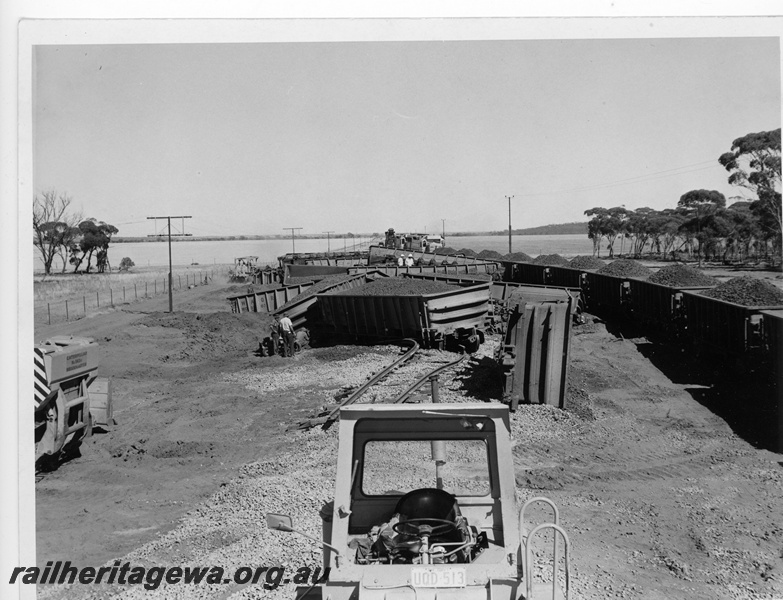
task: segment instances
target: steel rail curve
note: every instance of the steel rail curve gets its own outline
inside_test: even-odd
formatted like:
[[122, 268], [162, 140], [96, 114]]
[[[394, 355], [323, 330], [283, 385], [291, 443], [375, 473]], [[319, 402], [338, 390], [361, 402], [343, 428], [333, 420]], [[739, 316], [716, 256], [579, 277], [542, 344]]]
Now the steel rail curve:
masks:
[[397, 396], [391, 403], [399, 403], [404, 402], [414, 393], [423, 386], [432, 377], [439, 374], [443, 371], [456, 366], [462, 362], [469, 354], [462, 354], [457, 360], [450, 362], [427, 373], [420, 378], [407, 389]]
[[410, 345], [410, 349], [391, 364], [373, 376], [336, 407], [326, 414], [302, 421], [298, 424], [298, 428], [304, 429], [313, 427], [317, 425], [322, 425], [325, 429], [338, 418], [340, 409], [357, 401], [368, 389], [387, 376], [400, 365], [412, 358], [420, 348], [419, 343], [412, 339], [407, 338], [402, 340], [402, 343]]

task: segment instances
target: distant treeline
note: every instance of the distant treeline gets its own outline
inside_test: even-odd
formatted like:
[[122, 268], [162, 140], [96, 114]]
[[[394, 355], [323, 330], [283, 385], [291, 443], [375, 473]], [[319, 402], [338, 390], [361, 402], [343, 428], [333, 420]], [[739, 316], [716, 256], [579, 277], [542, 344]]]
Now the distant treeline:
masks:
[[[580, 234], [587, 235], [588, 231], [588, 222], [570, 222], [572, 223], [554, 224], [522, 229], [512, 229], [512, 235], [569, 235]], [[508, 236], [508, 230], [500, 231], [476, 232], [460, 232], [448, 233], [447, 237], [480, 236]]]
[[[588, 222], [572, 222], [570, 223], [557, 224], [521, 229], [512, 229], [512, 235], [563, 235], [582, 234], [587, 235], [588, 231]], [[508, 230], [494, 233], [492, 235], [508, 235]]]
[[[215, 241], [233, 241], [237, 240], [241, 241], [246, 240], [252, 241], [261, 240], [291, 240], [291, 235], [236, 235], [234, 236], [200, 236], [172, 237], [172, 242]], [[112, 240], [115, 243], [129, 243], [152, 242], [168, 241], [166, 234], [158, 236], [130, 237], [117, 237]], [[379, 234], [359, 234], [353, 235], [349, 233], [345, 234], [332, 235], [330, 239], [382, 237]], [[295, 239], [327, 239], [327, 236], [317, 235], [297, 235]]]

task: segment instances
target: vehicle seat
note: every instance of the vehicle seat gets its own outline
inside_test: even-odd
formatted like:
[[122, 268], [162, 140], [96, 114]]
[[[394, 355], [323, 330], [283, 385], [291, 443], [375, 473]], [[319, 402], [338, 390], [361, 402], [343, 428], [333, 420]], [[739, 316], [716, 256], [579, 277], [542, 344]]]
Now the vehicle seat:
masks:
[[412, 519], [431, 518], [447, 520], [454, 522], [461, 514], [455, 496], [443, 490], [434, 488], [422, 488], [409, 492], [401, 497], [396, 506], [395, 512], [402, 515], [403, 519]]

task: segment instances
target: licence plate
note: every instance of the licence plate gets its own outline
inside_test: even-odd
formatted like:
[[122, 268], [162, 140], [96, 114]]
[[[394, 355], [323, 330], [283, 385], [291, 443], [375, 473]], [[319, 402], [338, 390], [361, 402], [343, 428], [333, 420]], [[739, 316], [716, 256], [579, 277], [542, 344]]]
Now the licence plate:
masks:
[[467, 583], [466, 571], [464, 567], [411, 567], [411, 585], [415, 587], [434, 588], [443, 588], [466, 587]]

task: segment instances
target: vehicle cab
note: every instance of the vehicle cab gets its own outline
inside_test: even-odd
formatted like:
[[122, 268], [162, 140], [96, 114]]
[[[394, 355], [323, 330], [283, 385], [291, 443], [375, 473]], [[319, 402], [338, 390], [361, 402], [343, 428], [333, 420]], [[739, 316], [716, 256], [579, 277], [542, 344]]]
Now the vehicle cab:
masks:
[[332, 568], [322, 596], [334, 600], [353, 599], [518, 598], [520, 550], [508, 408], [481, 403], [459, 404], [391, 405], [355, 405], [341, 410], [336, 487], [328, 543], [341, 554], [325, 546], [325, 565]]

